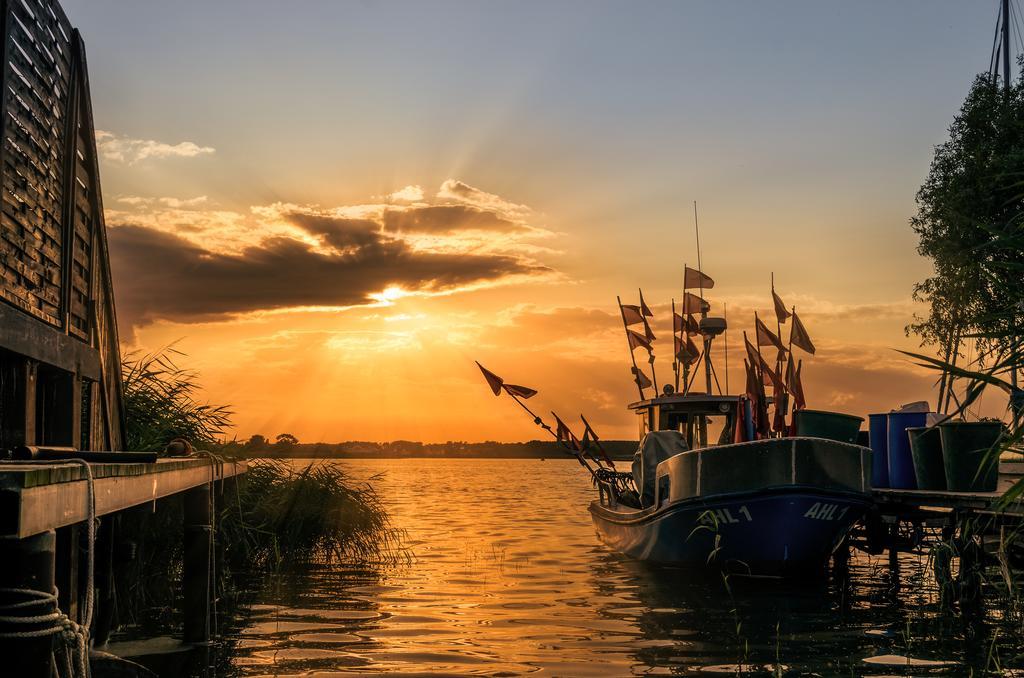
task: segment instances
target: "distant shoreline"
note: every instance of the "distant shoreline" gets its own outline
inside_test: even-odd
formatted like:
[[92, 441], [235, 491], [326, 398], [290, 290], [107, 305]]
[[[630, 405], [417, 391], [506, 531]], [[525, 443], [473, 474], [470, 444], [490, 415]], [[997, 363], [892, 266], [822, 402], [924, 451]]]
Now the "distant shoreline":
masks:
[[[230, 442], [225, 445], [223, 452], [234, 457], [285, 459], [418, 459], [422, 458], [441, 459], [563, 459], [572, 460], [571, 453], [555, 441], [533, 441], [514, 443], [503, 443], [490, 441], [481, 443], [450, 442], [446, 443], [420, 443], [412, 441], [396, 441], [384, 443], [354, 441], [338, 443], [302, 443], [289, 440], [273, 442], [255, 436], [247, 442]], [[637, 447], [636, 441], [601, 441], [602, 446], [612, 459], [618, 461], [630, 460]], [[590, 449], [592, 454], [599, 455], [597, 449]]]

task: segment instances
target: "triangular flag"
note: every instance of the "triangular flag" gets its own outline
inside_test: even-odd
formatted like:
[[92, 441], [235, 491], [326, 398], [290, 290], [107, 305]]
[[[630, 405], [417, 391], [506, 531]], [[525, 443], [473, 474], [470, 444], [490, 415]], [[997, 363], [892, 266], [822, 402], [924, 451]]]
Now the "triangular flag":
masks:
[[702, 334], [699, 324], [695, 318], [691, 315], [686, 315], [686, 332], [689, 336]]
[[530, 398], [538, 393], [538, 391], [524, 386], [508, 384], [504, 384], [503, 387], [510, 395], [517, 396], [526, 399]]
[[805, 328], [794, 310], [792, 314], [793, 323], [792, 321], [790, 340], [792, 344], [813, 355], [816, 349], [810, 339]]
[[684, 269], [684, 289], [692, 289], [694, 288], [709, 289], [714, 287], [714, 281], [710, 277], [698, 270], [686, 266]]
[[766, 346], [768, 345], [776, 347], [781, 352], [785, 352], [786, 349], [779, 337], [769, 330], [767, 326], [763, 323], [755, 313], [756, 338], [758, 346]]
[[634, 367], [632, 371], [634, 375], [634, 379], [641, 389], [645, 389], [651, 387], [652, 383], [648, 377], [638, 368]]
[[685, 342], [682, 338], [677, 336], [675, 339], [675, 355], [677, 360], [683, 364], [688, 366], [696, 362], [700, 357], [700, 351], [693, 341], [687, 336]]
[[772, 385], [774, 389], [779, 392], [784, 392], [785, 388], [779, 375], [769, 366], [767, 362], [762, 359], [761, 361], [760, 368], [766, 385]]
[[499, 396], [503, 385], [503, 379], [483, 367], [480, 363], [475, 361], [482, 373], [495, 396]]
[[759, 353], [757, 348], [754, 347], [744, 334], [745, 347], [750, 361], [752, 365], [756, 365], [761, 373], [763, 380], [766, 385], [774, 385], [781, 382], [778, 376], [775, 372]]
[[744, 339], [746, 351], [750, 362], [752, 366], [756, 366], [761, 360], [757, 348], [750, 343], [744, 331]]
[[644, 322], [645, 336], [650, 343], [657, 339], [653, 332], [645, 317]]
[[559, 442], [565, 443], [574, 451], [580, 451], [580, 445], [579, 441], [563, 421], [553, 411], [552, 414], [556, 421], [556, 437]]
[[685, 291], [681, 309], [683, 313], [688, 314], [705, 313], [710, 310], [710, 304], [703, 298]]
[[783, 324], [787, 321], [791, 314], [787, 309], [780, 297], [778, 296], [773, 287], [772, 294], [774, 304], [775, 312], [779, 322]]
[[642, 290], [639, 291], [640, 301], [640, 308], [643, 316], [649, 317], [653, 317], [653, 314], [649, 308], [646, 304], [643, 297]]
[[[802, 360], [800, 360], [796, 369], [791, 378], [787, 379], [789, 388], [793, 395], [794, 399], [794, 412], [799, 409], [803, 409], [806, 405], [805, 395], [802, 385], [801, 373], [802, 369]], [[792, 371], [792, 361], [790, 364], [790, 371]]]
[[591, 441], [598, 450], [606, 463], [613, 469], [615, 468], [614, 462], [600, 443], [600, 439], [589, 423], [581, 413], [580, 417], [585, 426], [583, 441], [584, 450], [589, 446]]
[[646, 336], [633, 330], [627, 329], [627, 336], [630, 348], [632, 350], [638, 347], [644, 347], [649, 353], [653, 350], [649, 340]]
[[645, 321], [640, 307], [636, 305], [624, 305], [620, 305], [625, 325], [632, 325]]
[[683, 316], [674, 312], [673, 318], [674, 332], [680, 333], [684, 333], [688, 335], [696, 335], [701, 334], [699, 324], [695, 318], [690, 314]]
[[758, 379], [755, 364], [744, 359], [744, 364], [746, 372], [746, 393], [751, 402], [755, 429], [757, 436], [764, 438], [771, 432], [767, 418], [767, 410], [766, 397], [763, 385]]

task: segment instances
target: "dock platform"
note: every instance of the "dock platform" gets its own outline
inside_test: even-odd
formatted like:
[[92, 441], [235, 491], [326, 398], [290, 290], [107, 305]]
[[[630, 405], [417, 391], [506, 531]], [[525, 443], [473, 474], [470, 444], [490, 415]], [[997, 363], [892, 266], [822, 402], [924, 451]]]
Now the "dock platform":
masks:
[[[88, 515], [88, 481], [86, 471], [81, 464], [54, 462], [42, 463], [28, 461], [21, 463], [5, 463], [0, 466], [0, 537], [24, 538], [85, 521]], [[93, 463], [88, 465], [93, 478], [96, 517], [100, 517], [242, 474], [247, 469], [244, 461], [218, 461], [205, 457], [159, 459], [156, 463]]]

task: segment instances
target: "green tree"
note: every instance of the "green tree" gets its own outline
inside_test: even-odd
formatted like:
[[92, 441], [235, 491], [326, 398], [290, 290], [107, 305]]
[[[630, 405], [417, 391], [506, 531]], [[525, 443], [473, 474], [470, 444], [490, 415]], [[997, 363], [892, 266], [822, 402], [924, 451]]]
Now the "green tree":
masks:
[[[990, 363], [1017, 350], [1019, 342], [1022, 264], [1021, 235], [1024, 191], [1024, 78], [1007, 89], [986, 74], [977, 77], [960, 111], [950, 128], [950, 139], [937, 147], [928, 178], [917, 194], [918, 212], [910, 223], [919, 237], [918, 252], [933, 262], [934, 274], [914, 287], [914, 299], [928, 304], [928, 314], [918, 318], [906, 329], [920, 337], [922, 344], [936, 346], [944, 361], [956, 365], [964, 338], [976, 339]], [[947, 391], [944, 372], [940, 396]]]

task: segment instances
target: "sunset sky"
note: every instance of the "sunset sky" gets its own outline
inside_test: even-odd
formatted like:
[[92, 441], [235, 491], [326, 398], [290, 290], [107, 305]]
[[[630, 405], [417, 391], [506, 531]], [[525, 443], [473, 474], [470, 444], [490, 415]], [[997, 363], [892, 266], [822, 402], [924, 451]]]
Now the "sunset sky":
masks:
[[521, 440], [538, 436], [528, 419], [488, 392], [473, 359], [514, 382], [537, 388], [539, 410], [586, 414], [604, 438], [632, 437], [636, 429], [624, 406], [635, 394], [615, 296], [635, 304], [638, 286], [656, 311], [660, 381], [671, 373], [669, 298], [680, 296], [683, 263], [696, 264], [692, 203], [699, 202], [704, 270], [718, 282], [707, 295], [717, 316], [728, 303], [731, 387], [741, 386], [741, 331], [752, 329], [754, 309], [770, 317], [770, 273], [783, 300], [796, 307], [820, 351], [803, 365], [809, 406], [864, 414], [916, 399], [935, 400], [931, 376], [913, 368], [892, 349], [917, 346], [902, 330], [912, 318], [911, 288], [929, 273], [908, 225], [916, 191], [975, 74], [987, 69], [997, 2], [503, 2], [137, 2], [64, 0], [65, 10], [86, 41], [122, 344], [146, 352], [175, 343], [202, 377], [207, 399], [234, 407], [237, 436], [291, 432], [301, 440]]

